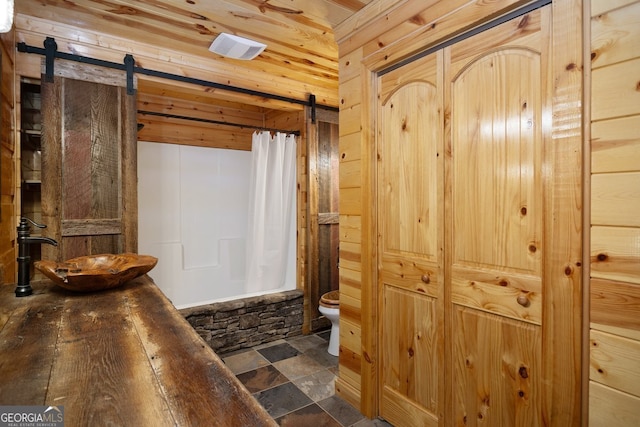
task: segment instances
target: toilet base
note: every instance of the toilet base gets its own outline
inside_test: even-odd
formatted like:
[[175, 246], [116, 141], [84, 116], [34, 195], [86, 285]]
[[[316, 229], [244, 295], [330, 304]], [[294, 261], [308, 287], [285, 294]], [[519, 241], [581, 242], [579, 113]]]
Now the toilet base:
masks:
[[339, 352], [339, 308], [329, 308], [320, 304], [319, 308], [319, 312], [327, 318], [331, 323], [331, 329], [328, 349], [328, 353], [334, 356], [338, 356]]
[[328, 349], [328, 353], [334, 356], [339, 356], [339, 322], [332, 323], [332, 324]]

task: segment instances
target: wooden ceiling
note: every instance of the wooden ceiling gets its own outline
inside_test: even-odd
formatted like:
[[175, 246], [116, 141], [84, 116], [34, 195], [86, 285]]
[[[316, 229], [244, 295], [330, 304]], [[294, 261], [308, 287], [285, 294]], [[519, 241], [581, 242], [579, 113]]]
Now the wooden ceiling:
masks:
[[[312, 93], [320, 105], [338, 107], [338, 51], [333, 29], [374, 0], [16, 0], [16, 41], [41, 48], [45, 37], [54, 37], [60, 51], [122, 63], [125, 54], [133, 54], [137, 66], [306, 101]], [[157, 78], [138, 76], [139, 107], [175, 112], [185, 108], [193, 113], [225, 110], [224, 116], [246, 116], [249, 122], [267, 110], [301, 110], [301, 106], [270, 99]], [[227, 58], [208, 51], [215, 36], [223, 32], [240, 36], [266, 44], [267, 48], [255, 59], [248, 61]], [[17, 68], [24, 75], [33, 74], [39, 62], [27, 58]]]

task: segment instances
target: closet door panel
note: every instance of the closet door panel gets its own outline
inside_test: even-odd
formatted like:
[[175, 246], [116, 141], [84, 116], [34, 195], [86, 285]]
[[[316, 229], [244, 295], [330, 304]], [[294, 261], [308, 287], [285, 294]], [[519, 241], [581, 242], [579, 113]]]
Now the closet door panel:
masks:
[[446, 48], [445, 56], [449, 58], [447, 76], [451, 114], [450, 156], [447, 160], [448, 219], [447, 236], [447, 281], [451, 292], [450, 317], [453, 423], [457, 425], [496, 425], [526, 426], [542, 424], [542, 338], [544, 286], [543, 268], [546, 251], [543, 238], [545, 218], [545, 149], [550, 140], [548, 112], [551, 98], [547, 80], [550, 7], [545, 7]]
[[381, 237], [385, 254], [416, 256], [425, 261], [436, 262], [438, 253], [437, 226], [437, 210], [438, 202], [436, 157], [437, 159], [437, 146], [433, 143], [438, 137], [438, 110], [431, 107], [437, 102], [438, 90], [431, 82], [414, 81], [399, 88], [391, 96], [384, 106], [381, 157], [380, 170], [382, 179], [380, 191], [385, 203], [381, 204], [382, 216], [380, 223], [382, 229]]
[[[544, 181], [543, 158], [545, 135], [543, 128], [546, 99], [546, 55], [543, 37], [526, 32], [514, 36], [500, 46], [491, 46], [496, 34], [512, 27], [514, 23], [507, 23], [451, 47], [451, 152], [450, 175], [452, 228], [450, 253], [452, 302], [537, 324], [542, 320], [543, 214]], [[538, 10], [520, 18], [520, 22], [540, 22], [548, 13]]]
[[453, 261], [457, 265], [487, 269], [508, 270], [515, 273], [540, 276], [541, 266], [541, 200], [542, 192], [540, 172], [541, 152], [540, 55], [525, 49], [509, 48], [485, 54], [470, 63], [452, 82], [453, 128], [453, 172], [452, 176], [455, 232], [454, 236]]
[[454, 306], [453, 327], [456, 332], [453, 342], [454, 352], [453, 379], [454, 419], [457, 425], [518, 426], [541, 426], [540, 377], [531, 373], [538, 373], [541, 369], [541, 332], [539, 327], [460, 306]]
[[[386, 286], [384, 293], [384, 309], [383, 316], [386, 320], [385, 333], [386, 345], [381, 348], [385, 367], [382, 380], [384, 384], [383, 412], [388, 419], [406, 418], [408, 413], [419, 413], [421, 408], [425, 408], [431, 413], [437, 413], [438, 374], [438, 359], [437, 352], [441, 345], [438, 341], [436, 300], [426, 296], [415, 295], [411, 292], [391, 286]], [[399, 402], [412, 402], [403, 409]], [[404, 307], [399, 311], [397, 307]]]
[[378, 293], [381, 314], [378, 325], [380, 348], [380, 414], [394, 425], [438, 425], [443, 403], [444, 322], [442, 257], [443, 237], [443, 140], [441, 55], [434, 54], [379, 78], [379, 133], [377, 174], [378, 180], [378, 246], [379, 250]]

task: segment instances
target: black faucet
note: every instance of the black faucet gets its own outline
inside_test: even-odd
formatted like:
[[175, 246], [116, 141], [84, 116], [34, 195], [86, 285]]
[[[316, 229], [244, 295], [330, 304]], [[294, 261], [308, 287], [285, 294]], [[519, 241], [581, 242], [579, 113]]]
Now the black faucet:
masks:
[[19, 251], [17, 260], [18, 264], [18, 282], [15, 291], [16, 297], [24, 297], [32, 294], [32, 289], [30, 283], [30, 257], [29, 244], [40, 244], [45, 243], [57, 246], [57, 242], [51, 238], [45, 237], [30, 236], [30, 223], [39, 228], [46, 228], [46, 225], [36, 223], [30, 219], [22, 217], [17, 230], [18, 247]]

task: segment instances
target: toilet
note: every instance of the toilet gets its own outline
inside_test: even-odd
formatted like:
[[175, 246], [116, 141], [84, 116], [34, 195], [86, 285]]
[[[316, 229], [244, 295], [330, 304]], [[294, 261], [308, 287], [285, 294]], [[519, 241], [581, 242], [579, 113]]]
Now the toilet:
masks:
[[327, 292], [321, 296], [319, 304], [319, 312], [327, 318], [332, 323], [328, 349], [328, 353], [334, 356], [338, 356], [339, 352], [339, 291], [335, 291]]

